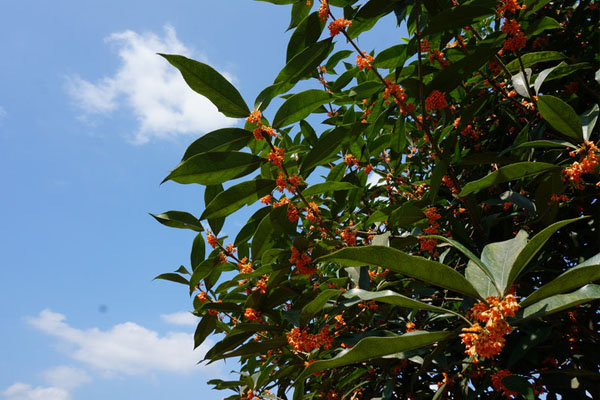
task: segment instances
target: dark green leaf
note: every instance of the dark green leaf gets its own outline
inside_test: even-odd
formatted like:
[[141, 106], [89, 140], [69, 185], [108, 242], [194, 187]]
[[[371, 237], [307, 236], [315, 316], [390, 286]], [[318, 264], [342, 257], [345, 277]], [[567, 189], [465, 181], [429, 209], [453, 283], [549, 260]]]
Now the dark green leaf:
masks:
[[187, 149], [182, 159], [184, 161], [197, 154], [213, 151], [225, 151], [238, 150], [247, 145], [253, 136], [252, 132], [244, 129], [236, 128], [223, 128], [206, 134], [193, 142]]
[[274, 80], [274, 84], [280, 84], [285, 83], [294, 84], [303, 78], [309, 77], [316, 72], [316, 69], [329, 53], [332, 47], [332, 39], [328, 38], [312, 45], [302, 51], [291, 59], [280, 72]]
[[478, 180], [467, 183], [463, 188], [459, 195], [461, 197], [465, 197], [471, 194], [495, 185], [506, 182], [525, 178], [549, 171], [561, 168], [553, 164], [538, 162], [521, 162], [508, 165], [501, 168]]
[[478, 5], [471, 4], [467, 5], [463, 5], [446, 9], [429, 20], [427, 28], [423, 31], [423, 35], [429, 35], [454, 29], [460, 31], [461, 31], [464, 26], [471, 25], [480, 20], [486, 17], [494, 14], [494, 10], [487, 7], [482, 7]]
[[534, 236], [520, 252], [514, 262], [511, 268], [505, 285], [502, 289], [508, 289], [515, 281], [519, 275], [531, 260], [544, 245], [550, 237], [553, 234], [561, 228], [568, 224], [582, 219], [581, 217], [557, 222], [549, 226]]
[[302, 308], [300, 319], [300, 324], [304, 325], [314, 316], [323, 310], [328, 301], [339, 296], [343, 291], [339, 289], [327, 289], [320, 293], [311, 301]]
[[182, 276], [176, 273], [166, 273], [158, 275], [154, 279], [154, 280], [158, 279], [170, 281], [186, 285], [190, 284], [188, 280]]
[[193, 271], [205, 258], [205, 243], [202, 234], [198, 234], [194, 239], [190, 256], [190, 264]]
[[163, 181], [173, 180], [173, 181], [184, 184], [196, 183], [204, 185], [214, 185], [222, 183], [232, 179], [239, 178], [255, 171], [263, 160], [257, 156], [247, 153], [230, 151], [228, 152], [210, 152], [197, 154], [179, 164]]
[[392, 226], [406, 227], [421, 219], [425, 218], [425, 214], [421, 210], [421, 208], [411, 203], [407, 203], [392, 212], [389, 218], [389, 225]]
[[191, 89], [204, 96], [212, 102], [217, 108], [222, 113], [226, 116], [236, 118], [245, 118], [250, 114], [250, 110], [237, 90], [230, 82], [219, 73], [211, 67], [207, 65], [180, 55], [175, 55], [159, 54], [174, 66], [180, 70], [184, 79]]
[[317, 12], [314, 12], [302, 20], [292, 34], [287, 47], [286, 58], [286, 63], [290, 61], [298, 53], [318, 40], [325, 25], [325, 22], [321, 21]]
[[556, 97], [548, 95], [543, 95], [538, 97], [538, 111], [547, 122], [556, 130], [563, 134], [579, 141], [583, 141], [583, 133], [581, 121], [573, 108], [562, 100]]
[[345, 248], [317, 259], [318, 262], [334, 262], [346, 266], [359, 266], [368, 265], [381, 267], [441, 287], [476, 298], [481, 298], [471, 283], [455, 270], [443, 264], [420, 257], [410, 255], [390, 247], [378, 246], [365, 246], [361, 247]]
[[348, 182], [335, 182], [328, 181], [320, 183], [314, 185], [310, 185], [309, 187], [302, 191], [304, 196], [311, 196], [326, 193], [332, 191], [347, 190], [358, 189], [360, 188]]
[[536, 290], [520, 303], [520, 307], [525, 307], [551, 296], [569, 291], [600, 279], [600, 253], [595, 256], [576, 266], [566, 271], [555, 279]]
[[287, 99], [278, 110], [273, 121], [273, 127], [277, 129], [294, 123], [305, 118], [320, 106], [327, 103], [332, 100], [331, 95], [324, 90], [310, 89], [296, 94]]
[[[558, 52], [554, 51], [544, 51], [540, 52], [528, 53], [521, 56], [524, 68], [530, 67], [538, 63], [550, 61], [561, 60], [566, 59], [566, 56]], [[513, 74], [521, 70], [520, 64], [517, 58], [506, 65], [507, 69]]]
[[526, 379], [522, 377], [514, 375], [506, 377], [502, 379], [502, 383], [507, 389], [517, 393], [521, 395], [525, 400], [534, 400], [535, 398], [532, 384]]
[[403, 66], [407, 58], [407, 50], [408, 46], [404, 44], [399, 44], [386, 49], [377, 54], [375, 58], [373, 63], [376, 67], [381, 68], [395, 68]]
[[204, 341], [214, 330], [216, 326], [217, 316], [208, 314], [203, 316], [201, 320], [198, 324], [196, 330], [194, 334], [194, 349], [201, 345]]
[[599, 115], [600, 111], [598, 104], [594, 104], [594, 106], [587, 110], [587, 111], [580, 115], [583, 131], [583, 139], [588, 141], [592, 133]]
[[314, 167], [319, 165], [322, 161], [326, 159], [337, 151], [341, 145], [343, 140], [347, 134], [347, 129], [342, 127], [337, 127], [331, 131], [322, 135], [319, 139], [317, 143], [306, 156], [302, 163], [301, 171], [307, 171]]
[[417, 331], [394, 337], [368, 337], [361, 340], [351, 349], [342, 351], [334, 358], [327, 360], [321, 360], [310, 364], [297, 379], [301, 380], [316, 372], [348, 365], [372, 359], [380, 358], [386, 356], [428, 346], [439, 341], [445, 340], [456, 335], [451, 332], [435, 332]]
[[203, 228], [199, 220], [189, 213], [181, 211], [168, 211], [161, 214], [149, 214], [152, 216], [159, 222], [164, 225], [171, 227], [183, 229], [190, 229], [198, 232], [202, 232]]
[[523, 318], [541, 317], [565, 310], [590, 301], [600, 299], [600, 285], [593, 284], [589, 284], [571, 293], [565, 294], [555, 295], [535, 303], [527, 307], [523, 311]]
[[427, 304], [396, 293], [390, 290], [386, 290], [373, 292], [355, 288], [345, 293], [343, 296], [350, 299], [354, 297], [358, 297], [362, 300], [367, 301], [375, 301], [406, 308], [430, 311], [438, 313], [451, 313], [456, 315], [457, 313], [443, 308]]
[[553, 18], [545, 16], [540, 20], [532, 25], [524, 32], [527, 37], [537, 36], [542, 32], [546, 30], [553, 29], [563, 29], [563, 26], [559, 23]]
[[233, 186], [216, 196], [214, 200], [209, 203], [203, 213], [201, 219], [224, 217], [231, 214], [247, 204], [252, 204], [262, 197], [270, 193], [276, 186], [275, 182], [271, 180], [258, 179], [240, 183]]

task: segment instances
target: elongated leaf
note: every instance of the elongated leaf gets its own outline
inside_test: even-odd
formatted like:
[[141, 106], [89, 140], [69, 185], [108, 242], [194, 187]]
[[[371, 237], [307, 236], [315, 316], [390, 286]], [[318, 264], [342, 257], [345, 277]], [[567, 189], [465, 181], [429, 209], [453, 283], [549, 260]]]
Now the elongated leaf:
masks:
[[573, 108], [562, 100], [556, 97], [548, 95], [543, 95], [538, 97], [538, 110], [544, 119], [556, 130], [563, 134], [579, 141], [583, 141], [583, 133], [581, 121]]
[[523, 319], [546, 316], [563, 310], [568, 309], [587, 302], [600, 299], [600, 285], [593, 284], [589, 284], [571, 293], [565, 294], [555, 295], [547, 298], [527, 307], [523, 311]]
[[490, 279], [482, 269], [477, 266], [473, 261], [469, 260], [469, 261], [465, 270], [465, 276], [470, 283], [474, 286], [480, 295], [484, 298], [491, 296], [499, 296], [500, 291], [494, 286], [493, 279]]
[[196, 266], [189, 281], [189, 290], [190, 296], [195, 290], [200, 281], [208, 277], [213, 271], [216, 266], [221, 262], [215, 258], [208, 258]]
[[201, 345], [204, 341], [214, 330], [216, 326], [217, 316], [208, 314], [203, 317], [198, 324], [194, 334], [194, 349]]
[[[530, 67], [538, 63], [543, 62], [559, 60], [567, 59], [565, 55], [555, 51], [543, 51], [541, 52], [529, 53], [522, 55], [522, 61], [525, 68]], [[517, 58], [506, 65], [507, 69], [512, 73], [515, 73], [520, 70], [520, 64]]]
[[386, 290], [373, 292], [355, 288], [343, 294], [343, 296], [349, 299], [357, 297], [365, 301], [375, 301], [406, 308], [431, 311], [438, 313], [446, 313], [457, 314], [454, 312], [446, 309], [421, 302], [399, 294], [390, 290]]
[[569, 147], [575, 149], [578, 147], [566, 141], [552, 140], [536, 140], [522, 143], [511, 146], [498, 154], [498, 158], [505, 154], [514, 150], [526, 148], [562, 148]]
[[219, 359], [234, 357], [244, 356], [254, 354], [265, 354], [267, 351], [283, 347], [283, 346], [287, 345], [287, 339], [284, 337], [279, 337], [274, 339], [257, 342], [251, 341], [237, 349], [219, 354], [212, 357], [211, 358], [212, 361]]
[[392, 226], [407, 226], [426, 217], [421, 208], [411, 203], [407, 203], [392, 212], [389, 218], [389, 224]]
[[568, 224], [582, 219], [581, 217], [557, 222], [544, 229], [534, 236], [520, 252], [517, 257], [512, 266], [509, 273], [506, 284], [505, 289], [508, 289], [531, 260], [544, 245], [551, 236], [553, 234], [558, 230]]
[[277, 84], [285, 83], [294, 84], [303, 78], [309, 77], [316, 72], [316, 69], [329, 53], [332, 47], [332, 38], [328, 38], [312, 45], [303, 50], [291, 59], [280, 72], [272, 83]]
[[247, 145], [253, 136], [252, 132], [244, 129], [236, 128], [223, 128], [208, 133], [193, 142], [186, 150], [182, 160], [184, 161], [197, 154], [213, 151], [225, 151], [238, 150]]
[[502, 379], [502, 383], [507, 389], [517, 393], [521, 395], [524, 400], [534, 400], [535, 398], [533, 387], [531, 383], [526, 379], [522, 377], [516, 375], [512, 375], [506, 377]]
[[335, 153], [342, 143], [348, 132], [346, 128], [338, 127], [324, 134], [319, 138], [317, 143], [306, 156], [302, 163], [301, 170], [303, 172], [307, 171], [319, 164], [328, 157]]
[[297, 27], [293, 32], [289, 40], [286, 53], [286, 63], [288, 62], [301, 51], [314, 43], [318, 40], [325, 25], [325, 22], [321, 20], [317, 12], [313, 12], [301, 21]]
[[169, 211], [159, 214], [149, 214], [153, 217], [159, 222], [166, 226], [183, 229], [188, 229], [200, 232], [204, 230], [199, 220], [191, 214], [186, 212], [180, 211]]
[[563, 26], [554, 19], [545, 15], [543, 18], [533, 25], [531, 26], [524, 32], [526, 36], [531, 37], [539, 35], [542, 31], [553, 29], [563, 29]]
[[403, 44], [399, 44], [386, 49], [377, 54], [374, 60], [373, 64], [379, 68], [396, 68], [404, 65], [407, 58], [407, 45]]
[[194, 239], [192, 246], [192, 249], [190, 255], [190, 265], [193, 271], [196, 266], [200, 264], [205, 258], [205, 243], [202, 234], [198, 234]]
[[519, 255], [526, 247], [528, 243], [528, 233], [521, 229], [514, 238], [504, 241], [492, 243], [485, 246], [482, 252], [481, 257], [482, 261], [488, 266], [494, 277], [496, 283], [502, 294], [507, 290], [509, 286], [508, 281], [511, 271]]
[[520, 303], [520, 307], [525, 307], [551, 296], [569, 291], [600, 279], [600, 253], [595, 256], [576, 266], [566, 271], [555, 279], [536, 290]]
[[587, 111], [580, 115], [583, 131], [583, 139], [587, 141], [590, 137], [594, 128], [599, 115], [600, 111], [598, 104], [594, 104], [594, 106], [587, 110]]
[[304, 196], [311, 196], [326, 193], [332, 191], [349, 190], [360, 188], [348, 182], [342, 182], [328, 181], [309, 186], [302, 192]]
[[561, 168], [553, 164], [537, 162], [521, 162], [508, 165], [501, 168], [478, 180], [467, 183], [463, 188], [459, 195], [461, 197], [465, 197], [470, 194], [478, 192], [491, 186], [510, 181], [530, 177], [545, 172]]
[[163, 181], [173, 180], [173, 181], [184, 184], [196, 183], [204, 185], [214, 185], [222, 183], [232, 179], [239, 178], [255, 171], [263, 160], [259, 157], [248, 153], [230, 151], [228, 152], [210, 152], [197, 154], [179, 164]]
[[225, 78], [218, 72], [211, 67], [207, 65], [180, 55], [175, 55], [159, 54], [174, 66], [180, 70], [184, 79], [191, 89], [204, 96], [214, 104], [220, 112], [229, 117], [238, 118], [246, 118], [250, 113], [250, 111], [237, 89]]
[[427, 27], [423, 32], [424, 35], [428, 35], [453, 29], [461, 30], [464, 26], [473, 24], [478, 21], [494, 13], [493, 9], [472, 4], [473, 5], [463, 5], [446, 9], [433, 17], [429, 22]]
[[[469, 258], [469, 260], [473, 263], [475, 267], [479, 268], [489, 279], [492, 287], [496, 288], [496, 283], [492, 273], [488, 265], [487, 265], [478, 257], [462, 244], [454, 240], [447, 238], [443, 236], [435, 235], [431, 235], [428, 237], [432, 237], [450, 244]], [[473, 283], [473, 281], [467, 277], [468, 280]]]
[[320, 312], [327, 303], [330, 300], [339, 296], [343, 291], [339, 289], [326, 289], [311, 301], [303, 307], [301, 312], [300, 319], [300, 324], [305, 325], [312, 317]]
[[322, 105], [332, 101], [332, 96], [324, 90], [311, 89], [295, 94], [284, 102], [275, 115], [272, 126], [277, 129], [291, 124], [301, 120], [308, 116], [317, 108]]
[[334, 358], [327, 360], [321, 360], [310, 364], [296, 380], [302, 380], [316, 372], [348, 365], [372, 359], [380, 358], [389, 355], [425, 347], [437, 342], [448, 339], [456, 335], [451, 332], [434, 332], [418, 331], [408, 333], [395, 337], [368, 337], [361, 340], [351, 349], [342, 351]]
[[459, 273], [446, 265], [420, 257], [410, 255], [390, 247], [378, 246], [365, 246], [361, 247], [344, 248], [316, 260], [320, 262], [334, 262], [346, 266], [361, 266], [368, 265], [381, 267], [441, 287], [476, 298], [481, 298], [475, 288]]
[[539, 73], [536, 79], [534, 85], [534, 89], [537, 96], [541, 87], [543, 83], [550, 73], [554, 70], [559, 67], [560, 64], [553, 67], [549, 68], [548, 68]]
[[217, 195], [214, 200], [209, 203], [202, 215], [201, 219], [224, 217], [236, 211], [245, 205], [252, 204], [262, 197], [270, 193], [276, 186], [275, 181], [260, 179], [240, 183], [229, 188]]
[[158, 279], [165, 280], [186, 285], [188, 285], [189, 281], [185, 278], [179, 274], [175, 273], [165, 273], [159, 275], [154, 278], [154, 280]]

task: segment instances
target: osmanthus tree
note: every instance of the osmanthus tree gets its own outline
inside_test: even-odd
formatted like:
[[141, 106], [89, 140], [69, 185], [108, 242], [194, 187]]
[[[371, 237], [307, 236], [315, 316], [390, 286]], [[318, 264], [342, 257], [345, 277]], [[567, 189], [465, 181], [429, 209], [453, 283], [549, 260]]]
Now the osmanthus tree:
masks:
[[[600, 70], [598, 3], [590, 1], [506, 0], [368, 0], [262, 0], [291, 7], [291, 35], [285, 56], [286, 64], [270, 86], [259, 93], [251, 110], [234, 86], [211, 67], [178, 55], [162, 55], [180, 71], [191, 89], [208, 98], [224, 115], [245, 120], [245, 127], [218, 129], [195, 140], [165, 180], [204, 185], [205, 206], [199, 218], [187, 212], [171, 211], [153, 216], [162, 224], [199, 231], [191, 248], [191, 265], [157, 277], [188, 285], [199, 322], [195, 334], [196, 347], [212, 334], [221, 339], [205, 354], [208, 361], [232, 358], [239, 360], [238, 381], [211, 380], [216, 388], [234, 391], [228, 399], [351, 399], [600, 398], [599, 298], [600, 288], [600, 178], [597, 158]], [[389, 13], [411, 36], [376, 54], [360, 47], [358, 39]], [[233, 239], [218, 236], [225, 219], [246, 205], [260, 205]], [[277, 111], [267, 108], [275, 97], [283, 98]]]

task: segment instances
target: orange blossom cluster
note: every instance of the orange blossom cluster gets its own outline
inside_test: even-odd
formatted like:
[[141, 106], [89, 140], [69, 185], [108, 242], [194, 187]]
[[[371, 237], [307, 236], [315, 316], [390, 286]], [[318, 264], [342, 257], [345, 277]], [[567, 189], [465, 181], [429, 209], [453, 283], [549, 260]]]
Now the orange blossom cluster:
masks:
[[322, 328], [318, 334], [313, 334], [307, 333], [306, 329], [294, 328], [288, 333], [286, 335], [288, 343], [292, 346], [294, 350], [308, 353], [315, 349], [323, 347], [326, 350], [331, 348], [333, 343], [333, 338], [329, 333], [329, 328], [326, 326]]

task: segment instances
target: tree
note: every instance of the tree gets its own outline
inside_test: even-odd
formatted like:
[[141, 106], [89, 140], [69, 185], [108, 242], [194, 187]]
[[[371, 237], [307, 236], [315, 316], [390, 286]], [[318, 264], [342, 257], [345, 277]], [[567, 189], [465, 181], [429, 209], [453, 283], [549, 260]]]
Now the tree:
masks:
[[[291, 7], [291, 34], [284, 67], [271, 85], [258, 94], [252, 112], [235, 87], [211, 67], [183, 56], [163, 54], [195, 91], [211, 100], [223, 115], [247, 120], [244, 128], [228, 128], [210, 132], [193, 142], [165, 180], [205, 185], [205, 207], [200, 217], [176, 210], [153, 216], [164, 225], [198, 231], [191, 251], [191, 266], [157, 277], [188, 285], [199, 322], [195, 334], [196, 347], [214, 332], [226, 334], [206, 355], [206, 360], [239, 359], [239, 381], [211, 380], [216, 389], [234, 390], [229, 399], [275, 398], [392, 399], [535, 398], [546, 391], [546, 399], [600, 397], [598, 310], [600, 267], [600, 184], [598, 164], [599, 64], [598, 3], [590, 1], [507, 0], [458, 2], [454, 0], [333, 0], [316, 2], [301, 0], [262, 0]], [[357, 40], [390, 13], [408, 30], [410, 37], [376, 54], [360, 47]], [[246, 205], [261, 204], [232, 241], [218, 235], [226, 218]], [[268, 121], [269, 105], [276, 96], [285, 100]]]

